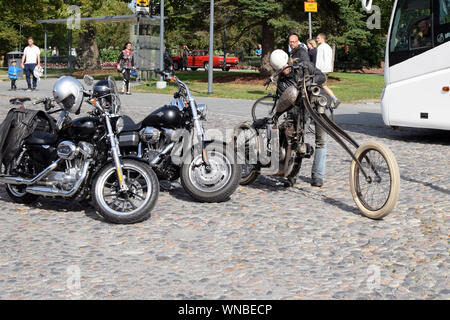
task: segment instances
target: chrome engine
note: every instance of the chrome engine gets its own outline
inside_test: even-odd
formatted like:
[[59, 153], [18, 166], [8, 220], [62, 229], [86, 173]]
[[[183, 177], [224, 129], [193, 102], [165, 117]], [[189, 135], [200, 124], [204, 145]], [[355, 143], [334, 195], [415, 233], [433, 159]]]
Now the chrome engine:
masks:
[[[86, 142], [81, 142], [77, 145], [70, 141], [62, 141], [57, 148], [57, 155], [60, 157], [32, 179], [27, 179], [19, 177], [9, 176], [0, 176], [0, 182], [15, 185], [27, 185], [26, 192], [39, 195], [48, 196], [55, 196], [70, 197], [76, 195], [87, 175], [91, 159], [94, 155], [94, 146]], [[58, 168], [65, 170], [63, 171], [54, 171]]]
[[60, 159], [65, 161], [65, 171], [52, 171], [49, 173], [41, 180], [36, 184], [43, 185], [50, 187], [54, 187], [66, 191], [71, 190], [80, 178], [82, 178], [83, 165], [94, 155], [94, 147], [90, 144], [86, 142], [79, 142], [78, 145], [70, 141], [62, 141], [57, 148], [57, 154]]

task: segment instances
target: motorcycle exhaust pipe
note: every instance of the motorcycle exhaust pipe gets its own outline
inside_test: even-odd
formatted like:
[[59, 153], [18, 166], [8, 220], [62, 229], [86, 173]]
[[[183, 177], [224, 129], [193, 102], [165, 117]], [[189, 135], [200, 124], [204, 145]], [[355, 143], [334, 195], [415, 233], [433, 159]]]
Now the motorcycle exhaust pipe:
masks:
[[25, 179], [21, 177], [16, 177], [10, 176], [0, 175], [0, 183], [2, 183], [14, 185], [30, 185], [34, 184], [45, 177], [52, 171], [57, 168], [58, 165], [61, 159], [57, 159], [57, 160], [33, 178], [31, 179]]
[[90, 163], [89, 161], [84, 163], [82, 170], [80, 178], [76, 181], [74, 185], [71, 189], [67, 191], [52, 187], [36, 186], [30, 186], [26, 188], [26, 192], [42, 196], [51, 196], [70, 197], [74, 195], [78, 190], [85, 179], [87, 174]]

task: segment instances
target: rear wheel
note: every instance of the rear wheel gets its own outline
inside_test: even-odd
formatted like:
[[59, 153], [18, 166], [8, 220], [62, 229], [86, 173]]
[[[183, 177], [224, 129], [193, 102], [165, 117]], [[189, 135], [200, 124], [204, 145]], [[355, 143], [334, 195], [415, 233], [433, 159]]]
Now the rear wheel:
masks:
[[360, 146], [356, 151], [355, 156], [361, 164], [368, 176], [367, 180], [354, 160], [352, 162], [350, 172], [350, 184], [352, 195], [357, 206], [364, 215], [372, 219], [381, 219], [390, 213], [394, 208], [398, 200], [400, 188], [400, 175], [398, 165], [394, 155], [390, 149], [382, 144], [375, 142], [369, 142]]
[[249, 185], [256, 181], [256, 180], [260, 174], [260, 171], [253, 165], [242, 165], [240, 183], [240, 185]]
[[180, 68], [180, 64], [176, 61], [173, 62], [173, 67], [175, 71], [178, 71]]
[[155, 173], [147, 164], [132, 160], [123, 160], [122, 170], [128, 190], [124, 191], [120, 191], [118, 179], [115, 166], [111, 163], [105, 166], [96, 177], [93, 183], [92, 190], [92, 197], [99, 212], [106, 220], [114, 223], [125, 224], [137, 223], [148, 219], [151, 215], [151, 211], [155, 205], [159, 194], [159, 183]]
[[[26, 192], [26, 185], [19, 185], [5, 184], [5, 188], [8, 195], [14, 202], [22, 204], [30, 204], [35, 202], [39, 197], [38, 195], [31, 194]], [[11, 165], [7, 165], [9, 166], [6, 169], [6, 174], [9, 175], [16, 175], [14, 174], [16, 173], [11, 170]]]

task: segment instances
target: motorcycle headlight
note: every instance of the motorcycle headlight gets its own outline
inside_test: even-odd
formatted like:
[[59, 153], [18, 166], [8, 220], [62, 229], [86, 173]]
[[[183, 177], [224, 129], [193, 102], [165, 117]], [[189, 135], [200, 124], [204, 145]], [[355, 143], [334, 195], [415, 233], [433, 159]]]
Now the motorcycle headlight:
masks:
[[206, 104], [198, 104], [197, 107], [197, 111], [202, 119], [206, 120], [208, 112], [208, 109]]
[[117, 134], [121, 133], [124, 128], [124, 121], [122, 117], [119, 117], [116, 121], [116, 132]]

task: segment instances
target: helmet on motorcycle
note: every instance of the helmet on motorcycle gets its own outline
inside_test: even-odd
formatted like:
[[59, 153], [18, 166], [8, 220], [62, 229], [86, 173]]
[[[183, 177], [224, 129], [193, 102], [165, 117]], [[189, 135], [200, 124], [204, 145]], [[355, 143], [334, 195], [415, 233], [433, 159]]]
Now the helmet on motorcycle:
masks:
[[270, 64], [275, 71], [278, 71], [285, 67], [288, 62], [289, 58], [288, 54], [284, 51], [280, 49], [276, 49], [278, 50], [273, 51], [270, 57]]
[[84, 89], [81, 83], [76, 79], [72, 77], [68, 76], [63, 76], [56, 81], [53, 88], [53, 95], [56, 102], [63, 108], [67, 111], [73, 113], [78, 113], [80, 109], [83, 99], [84, 93]]

